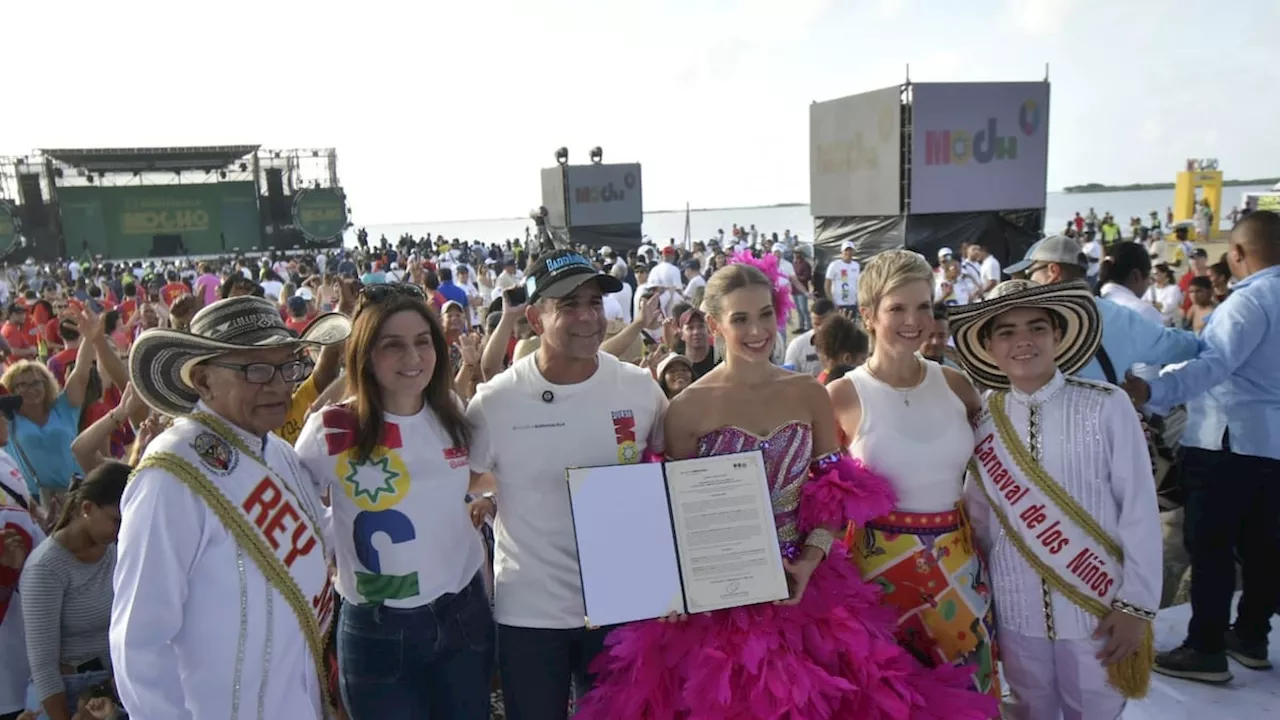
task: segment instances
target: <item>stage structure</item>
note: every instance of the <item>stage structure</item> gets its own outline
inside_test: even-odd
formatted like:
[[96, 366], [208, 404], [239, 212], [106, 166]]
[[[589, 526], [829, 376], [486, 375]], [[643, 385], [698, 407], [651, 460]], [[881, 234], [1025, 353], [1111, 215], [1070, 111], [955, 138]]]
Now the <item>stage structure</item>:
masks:
[[0, 253], [45, 261], [64, 258], [130, 259], [148, 257], [207, 256], [338, 247], [350, 213], [337, 174], [336, 153], [333, 149], [265, 150], [256, 145], [113, 149], [45, 149], [20, 157], [0, 158], [0, 206], [9, 198], [11, 223], [6, 223], [4, 206], [0, 208]]
[[568, 165], [568, 149], [562, 148], [556, 152], [557, 166], [541, 170], [542, 207], [532, 215], [542, 229], [544, 224], [552, 242], [558, 247], [583, 244], [593, 248], [608, 246], [620, 252], [638, 247], [642, 239], [643, 206], [641, 182], [641, 167], [639, 163], [602, 164], [603, 151], [597, 147], [590, 151], [590, 165]]
[[[1218, 227], [1222, 214], [1223, 172], [1219, 169], [1216, 157], [1207, 159], [1187, 159], [1184, 170], [1177, 173], [1176, 178], [1173, 208], [1175, 224], [1186, 221], [1193, 223], [1187, 228], [1189, 237], [1194, 240], [1207, 242], [1211, 241], [1219, 234]], [[1213, 214], [1213, 222], [1209, 224], [1208, 238], [1200, 238], [1195, 221], [1199, 217], [1198, 206], [1201, 201], [1207, 201]]]
[[846, 239], [856, 243], [856, 256], [864, 260], [888, 248], [905, 247], [922, 253], [934, 263], [941, 247], [957, 249], [961, 242], [983, 242], [1003, 263], [1020, 258], [1042, 232], [1046, 193], [1049, 82], [1016, 83], [910, 83], [810, 105], [810, 205], [815, 224], [815, 245], [833, 254]]

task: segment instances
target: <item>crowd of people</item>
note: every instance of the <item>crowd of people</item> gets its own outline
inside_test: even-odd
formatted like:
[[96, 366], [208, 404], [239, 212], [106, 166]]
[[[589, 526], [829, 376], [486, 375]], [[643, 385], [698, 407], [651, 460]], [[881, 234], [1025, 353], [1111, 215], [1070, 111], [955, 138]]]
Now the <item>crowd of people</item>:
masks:
[[[1004, 269], [983, 242], [929, 257], [901, 249], [858, 260], [851, 242], [823, 262], [794, 237], [741, 228], [686, 248], [649, 242], [629, 251], [403, 239], [312, 255], [155, 263], [23, 264], [0, 282], [6, 308], [0, 402], [0, 719], [352, 718], [654, 718], [1111, 719], [1148, 690], [1151, 672], [1208, 683], [1230, 682], [1228, 658], [1254, 671], [1269, 668], [1267, 639], [1280, 588], [1272, 569], [1280, 550], [1280, 216], [1256, 211], [1231, 231], [1221, 283], [1204, 255], [1190, 252], [1185, 291], [1141, 243], [1115, 240], [1095, 264], [1083, 237], [1051, 235]], [[745, 452], [761, 453], [790, 597], [779, 602], [598, 628], [587, 624], [565, 469]], [[1152, 472], [1168, 417], [1184, 417], [1175, 484], [1190, 569], [1192, 620], [1185, 643], [1157, 654], [1151, 624], [1170, 593], [1161, 528], [1166, 490]], [[1243, 597], [1231, 622], [1237, 556], [1242, 567]]]

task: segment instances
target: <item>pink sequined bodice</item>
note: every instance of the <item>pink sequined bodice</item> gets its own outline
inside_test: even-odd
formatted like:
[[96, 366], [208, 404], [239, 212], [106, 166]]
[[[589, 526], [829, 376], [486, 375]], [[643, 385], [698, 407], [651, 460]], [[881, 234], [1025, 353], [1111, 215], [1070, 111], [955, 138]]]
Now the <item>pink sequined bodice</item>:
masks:
[[775, 428], [769, 435], [763, 437], [734, 426], [721, 427], [699, 438], [696, 453], [701, 457], [748, 451], [759, 449], [763, 455], [780, 542], [784, 545], [793, 545], [800, 540], [797, 525], [801, 488], [808, 475], [813, 449], [812, 431], [808, 423], [792, 421]]

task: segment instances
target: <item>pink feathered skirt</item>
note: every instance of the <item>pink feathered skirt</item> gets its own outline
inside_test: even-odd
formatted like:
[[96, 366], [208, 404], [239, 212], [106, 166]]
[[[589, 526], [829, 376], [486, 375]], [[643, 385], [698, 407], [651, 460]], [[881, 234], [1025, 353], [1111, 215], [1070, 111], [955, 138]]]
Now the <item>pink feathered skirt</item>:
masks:
[[880, 604], [878, 587], [861, 581], [842, 543], [834, 544], [829, 555], [815, 571], [800, 604], [792, 606], [759, 605], [690, 616], [686, 622], [645, 621], [618, 628], [609, 635], [605, 650], [592, 665], [597, 677], [593, 690], [583, 699], [576, 717], [580, 720], [740, 720], [983, 720], [999, 716], [997, 700], [974, 691], [969, 670], [954, 667], [924, 668], [894, 641], [895, 610]]

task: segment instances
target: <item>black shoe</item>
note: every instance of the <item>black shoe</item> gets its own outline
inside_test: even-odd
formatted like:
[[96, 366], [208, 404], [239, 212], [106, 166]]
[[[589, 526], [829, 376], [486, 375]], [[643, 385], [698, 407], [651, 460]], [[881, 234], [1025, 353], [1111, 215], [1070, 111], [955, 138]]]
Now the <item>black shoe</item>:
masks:
[[1267, 670], [1274, 666], [1268, 657], [1268, 646], [1267, 642], [1246, 641], [1239, 636], [1233, 628], [1224, 635], [1225, 654], [1248, 669], [1257, 670]]
[[1212, 684], [1221, 684], [1229, 682], [1233, 677], [1229, 670], [1225, 653], [1202, 653], [1184, 645], [1168, 652], [1158, 653], [1152, 669], [1162, 675]]

